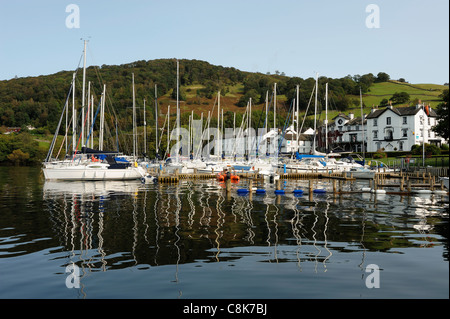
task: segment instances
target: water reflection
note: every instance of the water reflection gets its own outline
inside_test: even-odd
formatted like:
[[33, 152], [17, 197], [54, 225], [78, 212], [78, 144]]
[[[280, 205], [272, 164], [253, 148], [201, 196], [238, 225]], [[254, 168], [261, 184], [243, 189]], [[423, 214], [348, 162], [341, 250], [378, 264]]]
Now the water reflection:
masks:
[[[296, 196], [288, 192], [284, 195], [274, 195], [269, 191], [262, 195], [241, 196], [233, 192], [227, 197], [226, 191], [214, 181], [193, 182], [189, 181], [176, 185], [143, 185], [129, 182], [111, 183], [44, 183], [44, 199], [62, 246], [69, 248], [73, 255], [78, 250], [79, 258], [89, 267], [96, 264], [98, 257], [101, 269], [141, 266], [143, 270], [151, 266], [192, 262], [199, 260], [213, 262], [228, 261], [240, 257], [226, 248], [259, 246], [267, 247], [265, 262], [290, 262], [289, 253], [294, 252], [297, 266], [301, 269], [301, 262], [308, 261], [314, 262], [314, 271], [318, 271], [319, 262], [324, 272], [333, 256], [333, 250], [350, 251], [357, 249], [390, 251], [398, 247], [414, 246], [418, 241], [438, 241], [439, 236], [428, 236], [436, 224], [440, 225], [443, 218], [449, 215], [436, 196], [403, 198], [398, 196], [363, 194], [336, 197], [332, 194], [309, 196]], [[287, 246], [295, 246], [294, 251], [286, 251]], [[281, 259], [279, 245], [284, 246]]]
[[[291, 181], [284, 183], [286, 195], [275, 195], [273, 185], [257, 185], [266, 187], [266, 194], [238, 195], [235, 189], [247, 186], [244, 180], [229, 193], [216, 181], [183, 181], [176, 185], [148, 184], [137, 182], [44, 182], [38, 199], [36, 191], [29, 201], [35, 202], [33, 213], [24, 213], [29, 207], [14, 208], [3, 201], [3, 216], [0, 226], [0, 258], [26, 255], [44, 249], [51, 249], [50, 257], [58, 261], [61, 269], [73, 263], [81, 269], [81, 288], [78, 292], [81, 298], [86, 297], [85, 283], [94, 278], [94, 273], [126, 269], [151, 272], [155, 267], [167, 269], [171, 275], [169, 282], [176, 287], [177, 299], [185, 296], [184, 282], [190, 280], [180, 266], [190, 264], [197, 268], [215, 264], [232, 267], [245, 263], [254, 268], [258, 265], [287, 266], [298, 272], [325, 276], [330, 270], [339, 267], [346, 254], [358, 254], [359, 261], [353, 266], [364, 274], [367, 253], [405, 253], [405, 248], [421, 248], [443, 246], [444, 260], [448, 260], [448, 196], [437, 195], [407, 197], [373, 194], [345, 194], [299, 195], [291, 193], [293, 189], [308, 189], [307, 181]], [[24, 194], [10, 192], [1, 196], [21, 198]], [[323, 183], [318, 187], [331, 187]], [[67, 276], [62, 270], [58, 273]]]

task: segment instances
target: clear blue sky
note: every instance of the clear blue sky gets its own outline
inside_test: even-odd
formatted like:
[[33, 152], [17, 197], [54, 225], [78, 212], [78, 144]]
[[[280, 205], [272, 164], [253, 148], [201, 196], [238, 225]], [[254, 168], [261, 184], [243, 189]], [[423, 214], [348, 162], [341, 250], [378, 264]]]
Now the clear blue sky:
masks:
[[[277, 70], [289, 76], [314, 77], [315, 71], [321, 75], [335, 78], [359, 74], [386, 72], [394, 79], [402, 77], [412, 83], [433, 83], [442, 84], [449, 81], [449, 0], [346, 0], [342, 1], [258, 0], [112, 0], [108, 1], [60, 0], [28, 0], [6, 1], [0, 1], [0, 80], [20, 77], [50, 74], [63, 70], [73, 70], [77, 65], [82, 52], [83, 43], [80, 38], [89, 38], [88, 65], [122, 64], [140, 60], [149, 60], [161, 58], [195, 59], [207, 61], [212, 64], [233, 67], [246, 71], [273, 73]], [[66, 28], [66, 6], [72, 3], [78, 5], [80, 12], [80, 28]], [[366, 19], [371, 13], [365, 12], [368, 4], [376, 4], [379, 8], [380, 28], [366, 28]]]

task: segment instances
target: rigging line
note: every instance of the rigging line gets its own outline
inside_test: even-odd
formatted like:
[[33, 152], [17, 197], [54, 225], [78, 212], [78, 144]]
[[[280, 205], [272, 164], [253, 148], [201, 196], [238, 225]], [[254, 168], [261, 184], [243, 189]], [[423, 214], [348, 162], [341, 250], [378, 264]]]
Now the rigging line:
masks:
[[166, 122], [167, 118], [167, 114], [166, 114], [162, 129], [161, 134], [159, 135], [160, 137], [158, 145], [158, 149], [160, 150], [162, 148], [160, 148], [162, 140], [162, 137], [164, 133]]
[[239, 139], [244, 137], [244, 132], [243, 128], [245, 123], [246, 123], [247, 119], [246, 118], [248, 110], [248, 108], [247, 108], [241, 120], [241, 124], [239, 128], [238, 134], [239, 135], [235, 136], [236, 141], [233, 146], [232, 156], [234, 156], [236, 154], [236, 150], [237, 142]]
[[[207, 136], [204, 135], [208, 134], [207, 131], [209, 131], [211, 116], [213, 114], [217, 99], [218, 96], [216, 96], [216, 98], [214, 102], [212, 111], [209, 114], [205, 124], [207, 124], [208, 129], [204, 129], [201, 136], [199, 144], [197, 147], [197, 152], [196, 150], [195, 158], [199, 158], [198, 157], [201, 147], [202, 145], [203, 147], [203, 140], [207, 140], [203, 138]], [[208, 144], [209, 142], [210, 136], [208, 136]], [[202, 125], [203, 127], [203, 122]]]
[[314, 84], [312, 91], [309, 102], [308, 103], [305, 113], [302, 123], [301, 127], [300, 128], [300, 132], [302, 131], [305, 120], [306, 119], [310, 104], [311, 104], [312, 98], [314, 94], [315, 86]]
[[97, 117], [100, 109], [101, 107], [101, 100], [100, 100], [98, 105], [96, 113], [94, 117], [92, 125], [86, 140], [86, 143], [84, 144], [88, 145], [88, 143], [90, 136], [91, 135], [93, 131], [93, 127]]
[[48, 161], [53, 151], [54, 146], [56, 142], [57, 135], [61, 125], [64, 114], [68, 105], [68, 101], [73, 88], [73, 82], [70, 87], [62, 113], [54, 136], [49, 149], [45, 162], [49, 162]]
[[[67, 126], [65, 134], [63, 140], [61, 144], [58, 152], [56, 156], [57, 159], [59, 156], [65, 141], [66, 141], [69, 129], [72, 126], [68, 125], [70, 126]], [[69, 122], [70, 123], [72, 122], [73, 118], [73, 113]], [[67, 155], [66, 153], [65, 155]]]
[[291, 104], [291, 105], [289, 109], [288, 117], [285, 121], [285, 122], [282, 133], [283, 133], [281, 139], [279, 140], [278, 147], [278, 155], [279, 155], [283, 140], [285, 135], [286, 127], [288, 124], [289, 123], [292, 112], [291, 110], [293, 110], [293, 106], [294, 104], [292, 99]]
[[[260, 137], [257, 139], [255, 139], [256, 149], [257, 156], [258, 156], [259, 146], [261, 142], [262, 136], [258, 136]], [[263, 116], [264, 112], [261, 112], [258, 123], [258, 128], [261, 122], [261, 117]], [[265, 129], [265, 128], [266, 122], [267, 124], [266, 118], [268, 118], [268, 116], [265, 116], [263, 128]], [[271, 106], [270, 105], [271, 101], [272, 103], [273, 94], [272, 94], [270, 102], [269, 101], [268, 106]], [[267, 114], [269, 110], [269, 107], [268, 107]], [[268, 132], [264, 132], [265, 135]], [[265, 105], [264, 106], [265, 108]]]
[[[81, 132], [79, 138], [76, 149], [73, 155], [72, 162], [74, 161], [76, 153], [78, 149], [82, 136]], [[88, 117], [86, 116], [84, 120], [84, 126]], [[89, 108], [90, 106], [89, 104], [87, 111], [88, 112], [89, 112]]]

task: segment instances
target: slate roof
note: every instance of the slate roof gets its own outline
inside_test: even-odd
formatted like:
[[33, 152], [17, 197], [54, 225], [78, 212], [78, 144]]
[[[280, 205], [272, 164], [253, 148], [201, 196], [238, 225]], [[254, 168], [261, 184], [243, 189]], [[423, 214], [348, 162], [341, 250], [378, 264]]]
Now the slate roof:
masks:
[[340, 113], [333, 118], [331, 119], [334, 120], [338, 117], [341, 117], [348, 120], [349, 119], [351, 118], [343, 113]]
[[[371, 113], [367, 116], [367, 119], [376, 118], [378, 117], [385, 112], [385, 111], [390, 110], [397, 114], [397, 115], [402, 116], [414, 115], [418, 113], [422, 108], [421, 107], [417, 108], [416, 106], [412, 106], [408, 107], [398, 107], [400, 108], [389, 107], [378, 109]], [[430, 117], [437, 117], [437, 115], [434, 110], [430, 107]]]

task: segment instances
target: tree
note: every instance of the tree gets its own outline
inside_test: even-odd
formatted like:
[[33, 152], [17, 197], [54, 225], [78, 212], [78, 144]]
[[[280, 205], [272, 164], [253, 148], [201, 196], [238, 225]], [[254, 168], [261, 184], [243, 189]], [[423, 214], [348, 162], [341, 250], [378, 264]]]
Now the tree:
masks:
[[379, 72], [377, 75], [376, 81], [374, 82], [386, 82], [390, 80], [390, 76], [387, 73], [383, 72]]
[[259, 99], [259, 97], [258, 93], [255, 89], [251, 89], [241, 97], [237, 104], [237, 106], [242, 107], [246, 106], [250, 98], [252, 98], [253, 102]]
[[7, 156], [8, 160], [9, 160], [16, 165], [18, 165], [27, 161], [29, 158], [30, 157], [28, 153], [24, 153], [22, 150], [18, 149], [17, 149]]
[[[432, 144], [425, 143], [425, 154], [430, 155], [440, 155], [441, 153], [441, 151], [436, 145]], [[419, 155], [423, 153], [423, 144], [416, 144], [411, 147], [411, 153], [415, 155]]]
[[385, 106], [389, 105], [389, 100], [385, 98], [380, 101], [380, 106]]
[[395, 104], [400, 104], [408, 102], [410, 99], [410, 97], [408, 93], [406, 92], [397, 92], [391, 97], [391, 101]]
[[436, 109], [437, 119], [437, 125], [435, 125], [432, 129], [435, 133], [443, 138], [448, 142], [449, 140], [449, 111], [448, 107], [449, 99], [449, 89], [447, 89], [443, 91], [443, 92], [440, 96], [443, 100], [443, 102], [439, 104], [438, 105]]

